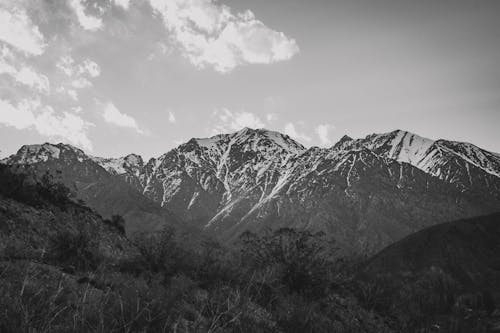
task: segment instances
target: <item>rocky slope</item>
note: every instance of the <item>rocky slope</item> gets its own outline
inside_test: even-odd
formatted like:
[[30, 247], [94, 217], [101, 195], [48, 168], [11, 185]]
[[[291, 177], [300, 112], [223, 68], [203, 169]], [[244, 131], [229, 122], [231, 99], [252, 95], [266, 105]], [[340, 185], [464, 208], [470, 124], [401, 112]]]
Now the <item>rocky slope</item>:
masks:
[[435, 141], [417, 136], [411, 133], [398, 130], [390, 133], [370, 135], [363, 139], [353, 140], [347, 140], [343, 145], [343, 149], [353, 149], [363, 147], [370, 149], [381, 156], [410, 164], [422, 170], [447, 182], [454, 184], [463, 191], [471, 191], [481, 195], [487, 194], [499, 199], [500, 195], [500, 155], [486, 151], [469, 143], [440, 140]]
[[4, 255], [24, 260], [41, 260], [49, 251], [57, 235], [75, 234], [85, 231], [92, 235], [92, 240], [96, 245], [99, 252], [106, 258], [112, 261], [117, 261], [136, 255], [136, 251], [124, 234], [123, 226], [113, 225], [111, 221], [105, 220], [89, 208], [81, 205], [68, 198], [66, 192], [60, 192], [61, 188], [51, 189], [45, 184], [33, 182], [33, 179], [28, 176], [13, 173], [8, 166], [0, 165], [0, 258]]
[[[174, 224], [178, 222], [171, 213], [143, 195], [126, 181], [127, 177], [119, 177], [103, 168], [81, 150], [72, 146], [64, 144], [47, 144], [23, 146], [15, 155], [1, 161], [5, 164], [11, 165], [18, 172], [29, 170], [41, 176], [48, 171], [54, 175], [56, 181], [60, 181], [68, 187], [77, 198], [82, 200], [90, 207], [106, 218], [116, 214], [122, 215], [126, 221], [126, 228], [128, 233], [133, 233], [137, 231], [149, 231], [158, 230], [167, 224]], [[126, 170], [131, 173], [132, 168]]]
[[[152, 201], [183, 219], [229, 242], [246, 229], [256, 230], [286, 226], [322, 230], [332, 234], [344, 246], [359, 251], [373, 252], [411, 233], [441, 222], [493, 212], [500, 209], [500, 156], [469, 144], [441, 140], [435, 141], [402, 131], [370, 135], [363, 139], [342, 138], [336, 145], [327, 149], [314, 148], [307, 149], [287, 136], [276, 132], [246, 128], [237, 133], [219, 135], [206, 139], [193, 139], [159, 157], [144, 163], [138, 155], [131, 155], [118, 159], [90, 158], [77, 152], [72, 157], [83, 170], [64, 169], [62, 177], [67, 177], [66, 183], [79, 184], [77, 191], [98, 210], [105, 211], [110, 202], [116, 205], [124, 202], [119, 193], [123, 192], [123, 183], [128, 183], [131, 197], [140, 202], [139, 193], [148, 198], [148, 204], [141, 208], [141, 212], [148, 212]], [[65, 162], [64, 153], [57, 159], [53, 148], [40, 149], [32, 146], [23, 148], [6, 162], [17, 165], [42, 165], [55, 170], [61, 165], [52, 166], [50, 161]]]
[[[245, 129], [235, 133], [219, 135], [208, 139], [194, 139], [155, 159], [150, 160], [139, 175], [128, 173], [132, 184], [142, 183], [145, 195], [181, 216], [226, 240], [234, 238], [244, 230], [288, 226], [320, 229], [330, 232], [342, 243], [364, 251], [373, 251], [422, 228], [452, 219], [477, 215], [497, 210], [500, 206], [498, 197], [497, 156], [470, 145], [424, 139], [406, 132], [398, 131], [381, 135], [372, 135], [360, 141], [345, 137], [331, 149], [305, 148], [287, 136], [273, 131]], [[444, 150], [444, 146], [454, 147], [452, 152]]]
[[[194, 247], [170, 230], [129, 241], [117, 224], [102, 219], [100, 215], [63, 195], [69, 193], [55, 183], [37, 182], [35, 178], [12, 172], [10, 166], [0, 165], [0, 314], [0, 332], [86, 332], [90, 330], [112, 332], [126, 328], [131, 332], [181, 331], [186, 332], [232, 332], [236, 331], [255, 332], [325, 331], [378, 333], [393, 331], [386, 324], [384, 319], [359, 306], [352, 294], [323, 290], [317, 298], [291, 292], [284, 283], [286, 271], [274, 270], [273, 279], [255, 277], [269, 274], [269, 270], [241, 259], [242, 249], [228, 249], [206, 239], [195, 240], [199, 247]], [[323, 268], [316, 277], [320, 282], [326, 279]], [[311, 259], [320, 260], [313, 255]], [[331, 283], [323, 282], [325, 287]]]

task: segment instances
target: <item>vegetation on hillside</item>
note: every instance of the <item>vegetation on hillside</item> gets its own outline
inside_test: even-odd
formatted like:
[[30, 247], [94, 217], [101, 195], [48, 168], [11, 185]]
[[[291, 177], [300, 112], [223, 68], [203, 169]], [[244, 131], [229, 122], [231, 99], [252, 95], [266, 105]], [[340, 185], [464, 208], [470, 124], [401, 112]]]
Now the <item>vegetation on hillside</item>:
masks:
[[[35, 171], [28, 167], [24, 167], [18, 172], [13, 171], [14, 167], [2, 164], [0, 164], [0, 194], [6, 197], [14, 199], [26, 204], [38, 207], [43, 207], [44, 203], [48, 202], [58, 206], [63, 207], [70, 202], [70, 190], [60, 182], [56, 181], [54, 175], [48, 172], [44, 173], [41, 177], [35, 177]], [[17, 166], [17, 169], [22, 168]]]
[[[423, 275], [403, 285], [379, 278], [360, 278], [357, 273], [364, 263], [347, 258], [340, 258], [334, 241], [324, 234], [290, 229], [270, 230], [258, 235], [246, 231], [229, 250], [211, 239], [193, 240], [189, 234], [169, 227], [156, 234], [137, 235], [128, 241], [133, 249], [126, 256], [112, 257], [102, 251], [107, 247], [124, 247], [120, 242], [112, 241], [103, 246], [94, 228], [86, 222], [75, 228], [59, 229], [49, 237], [46, 250], [37, 258], [0, 247], [0, 332], [294, 332], [487, 332], [491, 327], [491, 319], [498, 310], [498, 292], [489, 290], [477, 293], [466, 291], [450, 276], [436, 272]], [[37, 207], [40, 211], [49, 210], [54, 213], [76, 204], [68, 198], [68, 192], [53, 183], [53, 179], [37, 182], [12, 174], [6, 168], [0, 168], [0, 199], [6, 198]], [[124, 218], [116, 216], [100, 222], [122, 238]], [[1, 228], [0, 234], [8, 232]]]

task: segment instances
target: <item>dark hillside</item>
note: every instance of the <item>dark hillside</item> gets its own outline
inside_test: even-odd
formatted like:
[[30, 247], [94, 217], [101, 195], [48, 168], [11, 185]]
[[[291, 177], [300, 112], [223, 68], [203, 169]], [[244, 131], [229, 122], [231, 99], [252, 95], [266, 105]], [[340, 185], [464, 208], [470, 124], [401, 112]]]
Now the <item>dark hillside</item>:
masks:
[[434, 226], [413, 234], [394, 244], [389, 246], [371, 258], [362, 268], [357, 280], [358, 295], [367, 307], [375, 310], [383, 316], [389, 316], [404, 324], [408, 329], [425, 328], [429, 329], [434, 325], [441, 327], [443, 332], [482, 332], [493, 331], [493, 327], [500, 328], [500, 314], [498, 309], [500, 302], [500, 213], [456, 221]]

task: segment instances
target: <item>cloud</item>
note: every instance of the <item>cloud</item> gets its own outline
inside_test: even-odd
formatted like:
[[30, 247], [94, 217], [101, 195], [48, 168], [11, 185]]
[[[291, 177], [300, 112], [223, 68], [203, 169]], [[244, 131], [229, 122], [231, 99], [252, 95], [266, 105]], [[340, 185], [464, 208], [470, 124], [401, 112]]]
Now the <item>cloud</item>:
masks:
[[313, 139], [307, 135], [307, 134], [299, 132], [294, 124], [290, 122], [285, 125], [284, 130], [283, 128], [284, 133], [297, 140], [309, 142]]
[[210, 66], [220, 72], [228, 72], [241, 65], [250, 64], [269, 64], [290, 59], [299, 52], [299, 48], [295, 40], [287, 37], [284, 33], [273, 30], [257, 19], [252, 12], [248, 10], [242, 13], [233, 14], [228, 6], [219, 4], [214, 0], [150, 0], [150, 5], [162, 16], [164, 25], [171, 33], [176, 42], [180, 45], [182, 53], [191, 63], [200, 68]]
[[60, 58], [56, 65], [57, 68], [63, 72], [68, 76], [72, 76], [75, 70], [74, 66], [75, 61], [74, 60], [71, 56], [67, 55], [65, 55]]
[[240, 130], [245, 127], [256, 128], [260, 128], [264, 127], [263, 121], [256, 115], [250, 112], [241, 111], [239, 112], [233, 112], [225, 108], [220, 110], [216, 110], [213, 114], [214, 118], [216, 118], [217, 122], [212, 130], [212, 134], [216, 134], [232, 132]]
[[60, 58], [56, 65], [56, 67], [66, 75], [70, 79], [65, 85], [69, 87], [62, 87], [58, 88], [57, 92], [66, 92], [76, 101], [76, 91], [73, 89], [85, 89], [93, 86], [92, 82], [89, 80], [100, 76], [101, 72], [100, 66], [95, 62], [89, 59], [86, 59], [78, 63], [69, 55], [65, 55]]
[[28, 110], [28, 107], [22, 105], [18, 108], [15, 107], [8, 102], [0, 99], [0, 123], [9, 126], [13, 127], [17, 129], [26, 129], [35, 124], [36, 119], [32, 112]]
[[113, 103], [109, 102], [104, 106], [103, 118], [107, 122], [113, 124], [120, 127], [130, 128], [141, 134], [145, 134], [139, 127], [135, 119], [128, 115], [120, 112]]
[[50, 90], [49, 81], [47, 77], [34, 71], [32, 68], [27, 67], [23, 67], [21, 70], [16, 73], [14, 77], [15, 77], [16, 81], [31, 87], [45, 94], [48, 94]]
[[90, 59], [85, 59], [78, 69], [79, 70], [79, 74], [85, 74], [93, 78], [97, 77], [101, 74], [101, 70], [99, 65], [93, 61], [89, 60]]
[[16, 62], [15, 58], [8, 48], [5, 47], [1, 49], [0, 58], [0, 74], [6, 74], [13, 78], [16, 82], [27, 86], [35, 90], [44, 94], [48, 94], [50, 90], [50, 86], [48, 78], [44, 75], [37, 72], [32, 68], [24, 65], [18, 70], [13, 63]]
[[33, 128], [41, 135], [53, 138], [62, 138], [73, 144], [88, 150], [92, 150], [92, 144], [87, 135], [87, 128], [93, 125], [80, 117], [72, 113], [66, 112], [59, 116], [56, 115], [54, 110], [49, 106], [44, 106], [37, 100], [24, 100], [16, 106], [7, 101], [0, 99], [0, 123], [20, 130]]
[[25, 11], [15, 8], [10, 11], [0, 8], [0, 40], [9, 44], [29, 55], [41, 55], [44, 51], [46, 46], [43, 35], [39, 31], [38, 27], [33, 24], [27, 15]]
[[130, 4], [130, 0], [114, 0], [115, 5], [119, 6], [126, 10], [129, 8]]
[[332, 125], [328, 124], [319, 124], [315, 129], [316, 134], [317, 134], [319, 139], [322, 146], [329, 146], [333, 143], [330, 137], [330, 131], [334, 130], [336, 128]]
[[81, 77], [77, 79], [76, 79], [71, 82], [71, 86], [74, 88], [78, 89], [82, 89], [87, 88], [92, 86], [92, 84], [88, 79]]
[[85, 2], [82, 0], [71, 0], [70, 3], [71, 6], [74, 10], [77, 16], [79, 22], [82, 27], [86, 30], [95, 31], [101, 29], [103, 25], [102, 19], [91, 15], [87, 15], [86, 11]]
[[69, 55], [65, 55], [60, 58], [56, 65], [56, 67], [70, 77], [73, 76], [83, 76], [91, 78], [97, 77], [101, 74], [101, 70], [99, 65], [95, 62], [89, 59], [86, 59], [79, 63], [78, 63]]
[[61, 94], [65, 94], [70, 97], [73, 101], [78, 101], [78, 94], [76, 90], [74, 89], [68, 88], [61, 86], [56, 89], [56, 92]]
[[168, 121], [173, 124], [174, 123], [176, 123], [176, 118], [173, 112], [171, 111], [169, 111], [168, 117]]

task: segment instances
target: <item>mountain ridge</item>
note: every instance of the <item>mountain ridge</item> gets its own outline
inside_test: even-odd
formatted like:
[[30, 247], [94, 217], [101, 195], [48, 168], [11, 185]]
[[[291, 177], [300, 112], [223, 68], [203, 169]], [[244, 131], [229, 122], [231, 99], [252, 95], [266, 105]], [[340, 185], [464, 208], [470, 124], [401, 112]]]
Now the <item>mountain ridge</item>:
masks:
[[[160, 207], [171, 211], [182, 220], [229, 241], [246, 229], [257, 230], [264, 228], [293, 227], [325, 230], [336, 236], [342, 244], [356, 243], [354, 247], [373, 251], [433, 223], [493, 212], [500, 207], [500, 170], [500, 157], [470, 144], [428, 139], [400, 130], [382, 134], [373, 134], [359, 140], [345, 136], [330, 148], [305, 147], [286, 135], [268, 130], [244, 128], [240, 131], [206, 138], [194, 138], [163, 154], [146, 162], [138, 155], [132, 154], [116, 159], [76, 156], [75, 163], [91, 163], [93, 168], [125, 183]], [[3, 163], [36, 163], [36, 158], [24, 156], [30, 151], [38, 151], [23, 146], [17, 154], [7, 159]], [[49, 146], [40, 153], [40, 164], [56, 159]]]
[[[289, 136], [276, 131], [270, 130], [263, 128], [254, 129], [245, 127], [239, 131], [219, 134], [209, 137], [194, 137], [182, 144], [164, 153], [157, 157], [152, 157], [146, 162], [140, 154], [133, 153], [118, 157], [104, 157], [94, 156], [87, 154], [81, 149], [71, 145], [60, 142], [56, 144], [47, 142], [40, 144], [28, 144], [21, 146], [20, 150], [30, 147], [61, 146], [71, 147], [74, 151], [79, 151], [90, 157], [98, 163], [104, 165], [109, 165], [110, 162], [117, 161], [125, 161], [130, 157], [134, 157], [141, 161], [138, 164], [145, 166], [149, 161], [157, 159], [172, 150], [193, 141], [203, 146], [217, 138], [236, 136], [241, 133], [252, 132], [272, 134], [277, 134], [289, 139], [304, 151], [317, 148], [322, 149], [333, 149], [346, 142], [360, 142], [372, 138], [386, 138], [392, 135], [397, 134], [402, 136], [402, 138], [410, 138], [410, 140], [418, 139], [426, 143], [428, 149], [432, 144], [447, 143], [458, 145], [464, 145], [476, 150], [479, 150], [500, 160], [500, 153], [487, 150], [468, 142], [440, 139], [430, 139], [420, 136], [409, 131], [398, 129], [389, 132], [368, 134], [363, 138], [354, 139], [348, 135], [344, 135], [341, 139], [329, 147], [320, 148], [315, 146], [307, 148], [300, 143]], [[114, 169], [119, 175], [125, 171], [119, 166], [115, 167], [110, 165], [109, 168]], [[496, 176], [500, 176], [500, 172], [489, 170], [489, 168], [481, 167], [486, 171], [491, 173]], [[19, 155], [19, 149], [18, 152], [4, 158], [0, 161], [7, 161], [12, 155]], [[421, 161], [414, 162], [402, 160], [400, 161], [413, 164]], [[399, 159], [393, 156], [392, 159]]]

